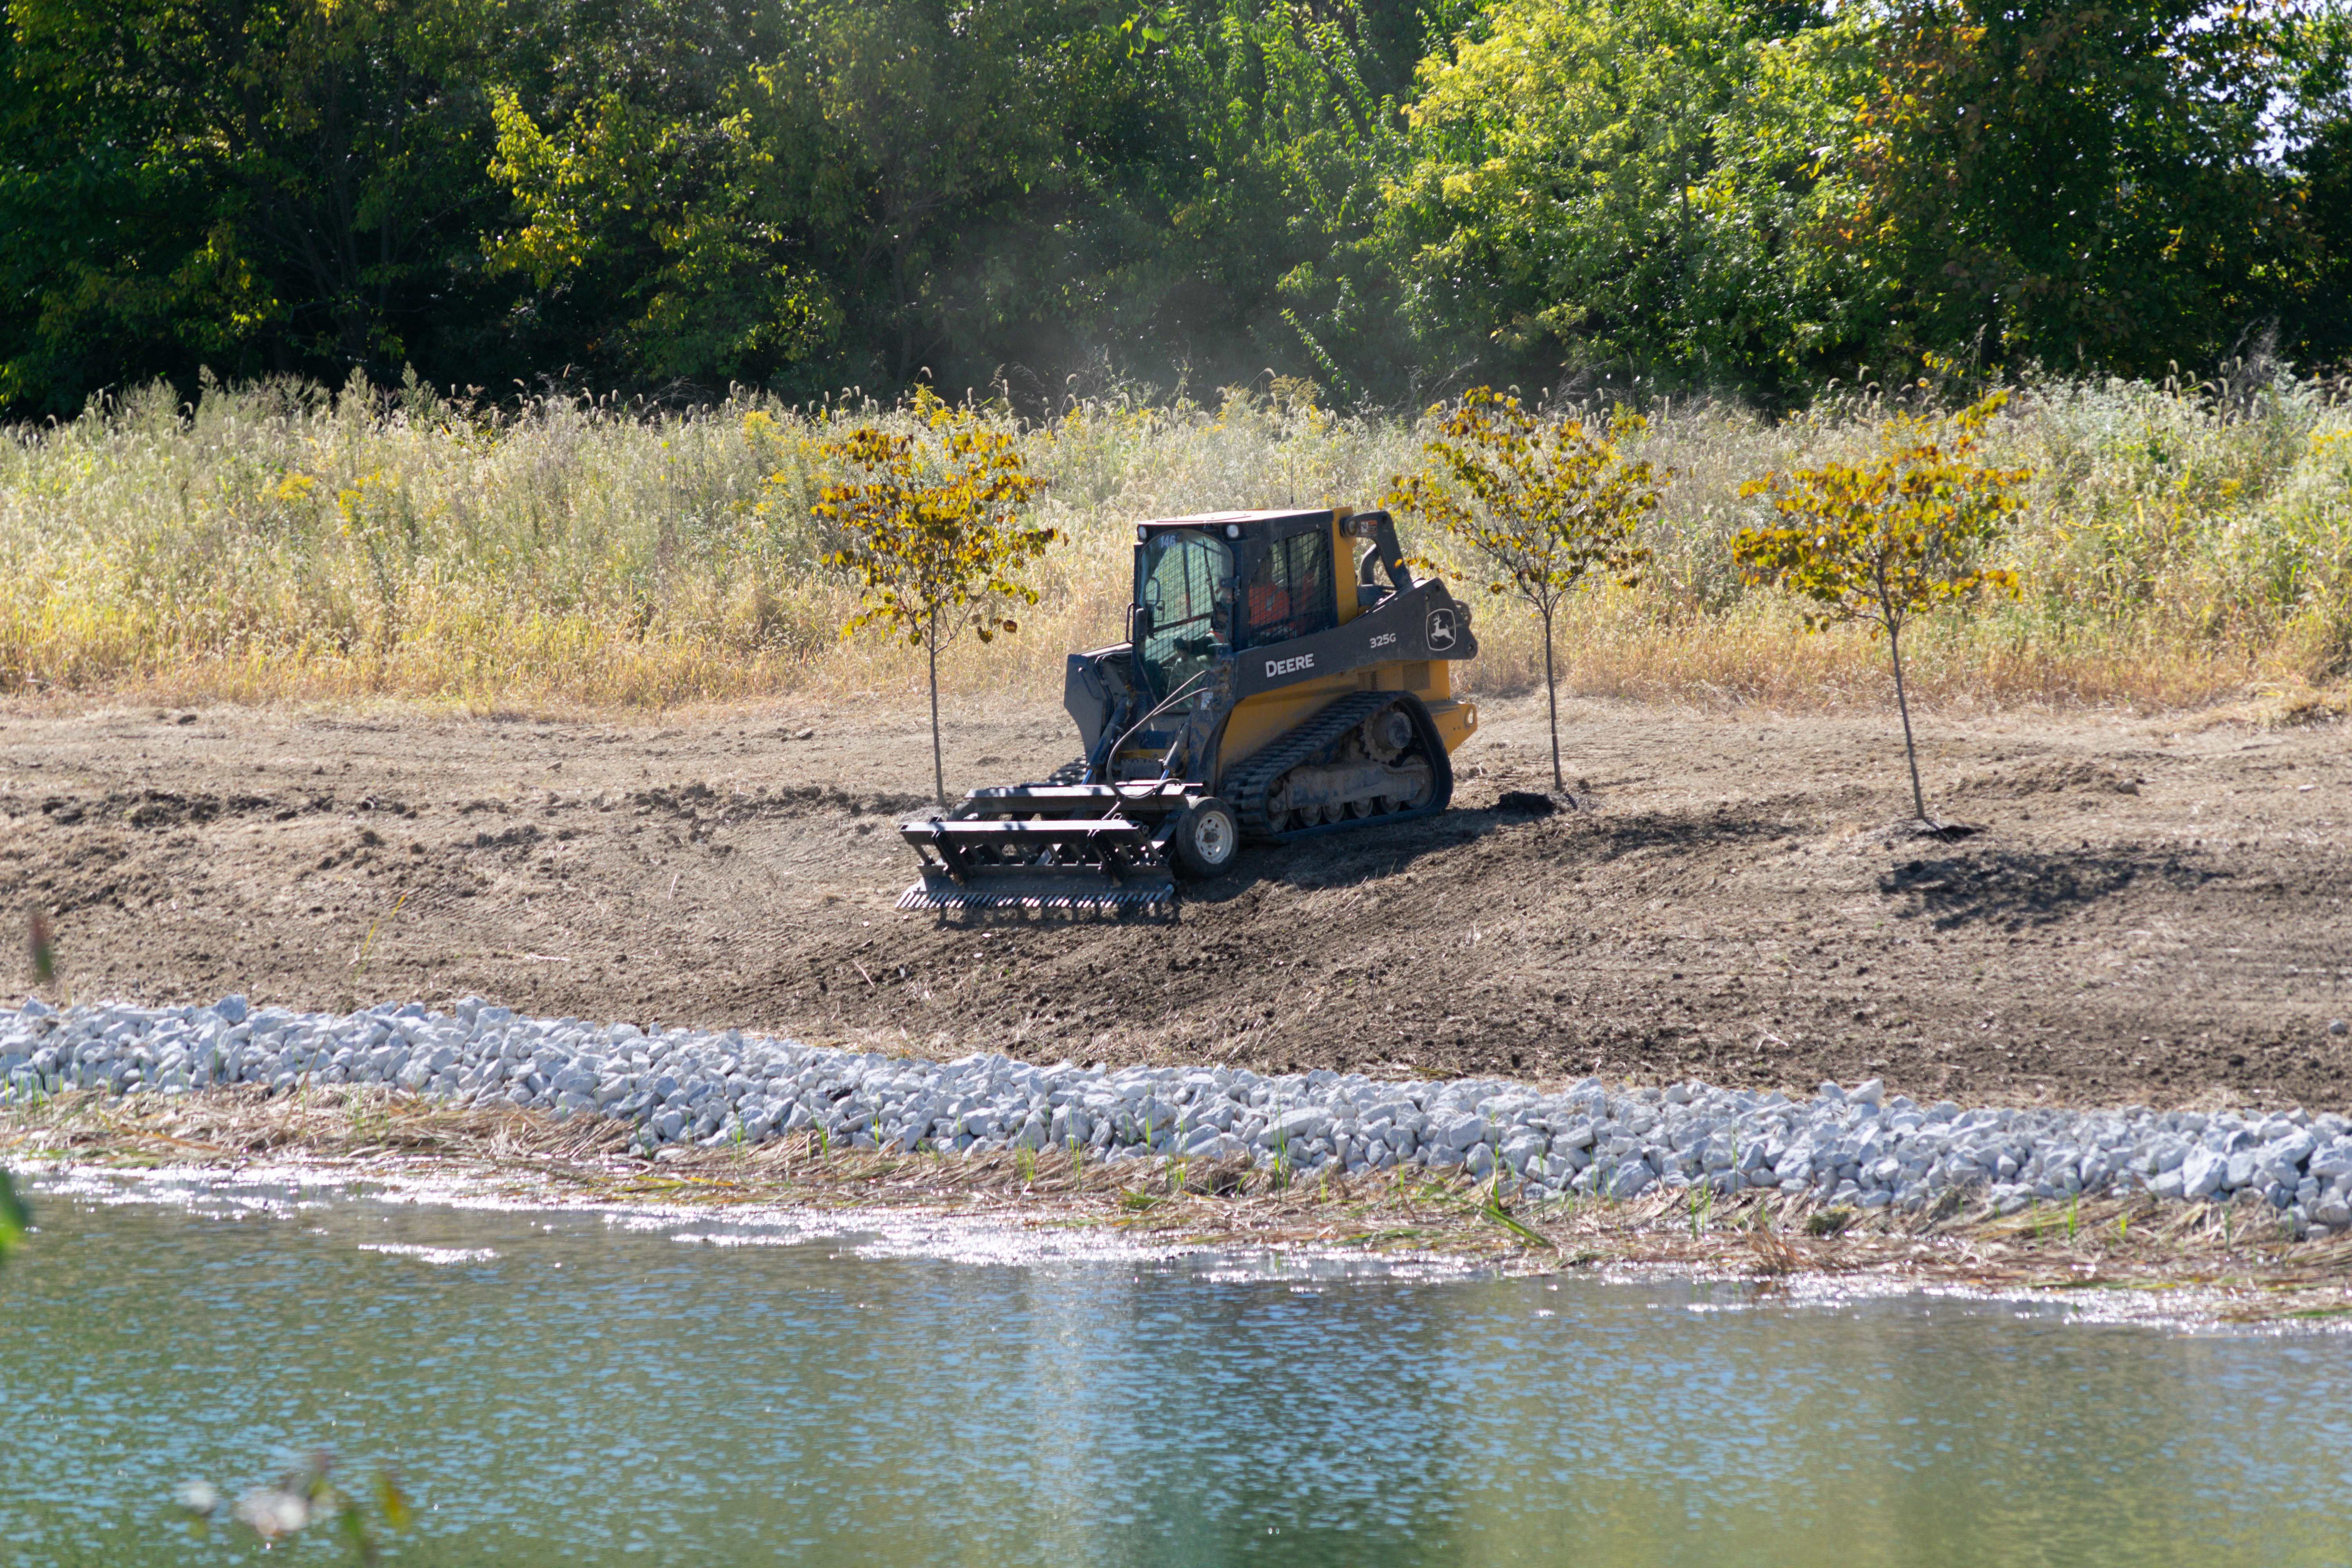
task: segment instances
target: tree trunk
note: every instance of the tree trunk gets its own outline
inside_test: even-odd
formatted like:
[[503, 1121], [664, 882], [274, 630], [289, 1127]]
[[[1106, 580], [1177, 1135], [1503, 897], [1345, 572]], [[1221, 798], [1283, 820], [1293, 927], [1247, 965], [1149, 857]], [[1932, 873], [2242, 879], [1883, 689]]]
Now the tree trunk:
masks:
[[1906, 756], [1917, 817], [1922, 822], [1928, 821], [1916, 761], [1916, 747], [1909, 718], [1899, 646], [1899, 632], [1891, 624], [1889, 627], [1890, 643], [1898, 702], [1905, 735]]
[[937, 611], [935, 607], [929, 617], [926, 640], [929, 657], [931, 729], [934, 752], [935, 794], [938, 804], [944, 808], [948, 804], [944, 784], [939, 711], [937, 666]]
[[1556, 792], [1566, 794], [1560, 752], [1552, 641], [1552, 616], [1548, 612], [1543, 617], [1547, 688], [1549, 713], [1551, 752]]

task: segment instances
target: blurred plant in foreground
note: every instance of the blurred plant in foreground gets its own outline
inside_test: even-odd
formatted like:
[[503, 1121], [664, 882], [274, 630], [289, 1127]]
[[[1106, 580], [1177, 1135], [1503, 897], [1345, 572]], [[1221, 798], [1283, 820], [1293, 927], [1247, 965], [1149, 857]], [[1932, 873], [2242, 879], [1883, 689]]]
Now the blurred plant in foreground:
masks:
[[15, 1189], [12, 1179], [5, 1169], [0, 1169], [0, 1259], [4, 1259], [13, 1251], [23, 1246], [30, 1226], [29, 1214]]
[[207, 1482], [193, 1482], [180, 1489], [173, 1506], [194, 1532], [206, 1535], [225, 1511], [231, 1524], [257, 1535], [266, 1549], [316, 1524], [325, 1526], [350, 1547], [355, 1561], [371, 1564], [381, 1560], [380, 1536], [406, 1529], [415, 1515], [407, 1499], [390, 1472], [378, 1472], [370, 1488], [377, 1517], [373, 1521], [361, 1496], [344, 1489], [332, 1479], [333, 1457], [321, 1451], [272, 1486], [253, 1489], [225, 1510], [223, 1494]]

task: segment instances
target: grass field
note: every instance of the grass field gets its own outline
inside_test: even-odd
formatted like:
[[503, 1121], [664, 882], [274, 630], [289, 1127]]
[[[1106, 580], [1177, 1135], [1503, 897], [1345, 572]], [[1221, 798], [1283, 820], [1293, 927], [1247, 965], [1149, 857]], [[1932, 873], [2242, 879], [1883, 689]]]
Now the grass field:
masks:
[[[498, 410], [451, 405], [423, 389], [353, 385], [340, 393], [286, 384], [209, 390], [192, 406], [154, 387], [58, 424], [13, 428], [0, 448], [0, 690], [38, 699], [115, 695], [152, 700], [399, 698], [459, 706], [672, 706], [771, 694], [913, 696], [922, 679], [919, 655], [837, 636], [852, 598], [820, 563], [828, 542], [809, 505], [829, 476], [821, 443], [856, 422], [904, 423], [904, 410], [854, 405], [795, 410], [751, 396], [678, 413], [552, 398]], [[1933, 702], [2179, 706], [2250, 695], [2284, 715], [2326, 709], [2352, 668], [2352, 406], [2328, 387], [2273, 376], [2242, 387], [2052, 381], [2022, 386], [1987, 441], [1990, 458], [2033, 468], [2029, 506], [2000, 550], [2024, 584], [2018, 601], [1927, 622], [1915, 635], [1917, 689]], [[1042, 514], [1072, 536], [1036, 576], [1045, 596], [1009, 642], [958, 645], [942, 666], [951, 695], [1057, 699], [1064, 652], [1118, 637], [1134, 519], [1237, 506], [1377, 502], [1391, 477], [1419, 465], [1422, 433], [1412, 419], [1339, 417], [1295, 396], [1230, 394], [1213, 405], [1080, 405], [1056, 422], [1019, 426], [1028, 462], [1052, 483]], [[1678, 474], [1650, 529], [1655, 561], [1643, 586], [1586, 595], [1559, 639], [1567, 685], [1590, 693], [1771, 705], [1890, 701], [1882, 647], [1854, 630], [1808, 636], [1789, 601], [1739, 584], [1727, 544], [1761, 509], [1738, 494], [1742, 479], [1865, 444], [1880, 407], [1856, 395], [1780, 423], [1726, 404], [1664, 403], [1653, 409], [1645, 454]], [[1486, 599], [1474, 690], [1517, 690], [1540, 679], [1541, 651], [1527, 616]]]

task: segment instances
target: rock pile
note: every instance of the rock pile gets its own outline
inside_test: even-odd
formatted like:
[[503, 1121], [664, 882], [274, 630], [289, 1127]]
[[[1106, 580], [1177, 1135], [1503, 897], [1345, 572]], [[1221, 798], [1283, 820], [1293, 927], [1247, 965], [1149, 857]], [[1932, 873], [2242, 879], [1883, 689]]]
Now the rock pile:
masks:
[[340, 1016], [259, 1008], [232, 995], [206, 1007], [84, 1006], [58, 1012], [36, 1000], [0, 1014], [0, 1097], [19, 1100], [71, 1088], [181, 1095], [215, 1085], [390, 1085], [448, 1100], [624, 1118], [637, 1124], [640, 1146], [716, 1145], [816, 1130], [837, 1146], [898, 1151], [1074, 1148], [1092, 1158], [1244, 1159], [1303, 1173], [1412, 1165], [1495, 1179], [1528, 1200], [1573, 1194], [1629, 1199], [1654, 1189], [1770, 1190], [1827, 1205], [1917, 1211], [1957, 1193], [2002, 1211], [2083, 1195], [2147, 1192], [2163, 1199], [2221, 1201], [2258, 1193], [2298, 1232], [2352, 1226], [2352, 1124], [2337, 1114], [1969, 1109], [1886, 1096], [1876, 1080], [1801, 1100], [1690, 1084], [1628, 1091], [1590, 1079], [1552, 1094], [1513, 1081], [1394, 1082], [1324, 1071], [1271, 1078], [1239, 1069], [1044, 1067], [988, 1054], [941, 1063], [825, 1049], [779, 1038], [526, 1017], [473, 1000], [445, 1015], [412, 1003]]

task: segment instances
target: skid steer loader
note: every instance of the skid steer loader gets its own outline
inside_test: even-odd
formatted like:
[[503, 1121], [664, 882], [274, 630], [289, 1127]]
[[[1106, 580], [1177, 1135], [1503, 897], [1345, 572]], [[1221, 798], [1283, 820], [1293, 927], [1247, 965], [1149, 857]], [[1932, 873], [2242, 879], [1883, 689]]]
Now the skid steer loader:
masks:
[[[1477, 726], [1475, 705], [1452, 696], [1451, 663], [1476, 657], [1469, 614], [1439, 580], [1412, 580], [1388, 513], [1339, 510], [1226, 511], [1138, 524], [1128, 642], [1069, 656], [1065, 700], [1086, 752], [1043, 783], [972, 790], [952, 811], [900, 825], [923, 865], [899, 908], [1128, 910], [1171, 903], [1178, 874], [1210, 878], [1230, 868], [1244, 839], [1280, 842], [1434, 814], [1449, 804], [1453, 782], [1449, 756]], [[1354, 572], [1338, 571], [1362, 546]]]

